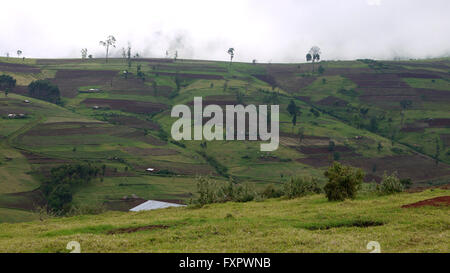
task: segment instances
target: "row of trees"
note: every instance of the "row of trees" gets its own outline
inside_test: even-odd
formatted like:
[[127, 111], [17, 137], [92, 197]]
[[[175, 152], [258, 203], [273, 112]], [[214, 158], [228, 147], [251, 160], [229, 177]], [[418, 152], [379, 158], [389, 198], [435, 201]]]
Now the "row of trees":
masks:
[[[314, 63], [320, 61], [320, 57], [321, 51], [319, 47], [313, 46], [310, 50], [306, 56], [306, 60], [313, 63], [313, 73], [314, 71]], [[110, 47], [116, 47], [116, 39], [113, 35], [109, 35], [105, 40], [98, 42], [103, 46], [104, 46], [106, 50], [106, 54], [105, 61], [108, 62], [108, 59]], [[129, 66], [131, 66], [130, 62], [131, 58], [131, 46], [129, 42], [128, 49], [122, 48], [122, 56], [125, 60], [127, 57]], [[230, 58], [230, 66], [232, 63], [233, 59], [235, 55], [235, 49], [231, 47], [227, 50], [227, 54], [229, 54]], [[82, 58], [85, 59], [87, 55], [87, 50], [85, 47], [82, 51]], [[174, 56], [174, 60], [176, 61], [178, 57], [178, 51], [175, 51]], [[165, 55], [167, 59], [169, 56], [169, 52], [167, 49]], [[255, 64], [257, 60], [252, 60], [253, 64]], [[137, 53], [134, 57], [140, 57]], [[90, 58], [93, 56], [89, 54]]]
[[[19, 49], [16, 51], [16, 53], [18, 58], [20, 58], [20, 57], [23, 53], [23, 51]], [[8, 59], [10, 55], [8, 51], [6, 54], [5, 54]], [[23, 57], [23, 61], [25, 58], [26, 57]]]

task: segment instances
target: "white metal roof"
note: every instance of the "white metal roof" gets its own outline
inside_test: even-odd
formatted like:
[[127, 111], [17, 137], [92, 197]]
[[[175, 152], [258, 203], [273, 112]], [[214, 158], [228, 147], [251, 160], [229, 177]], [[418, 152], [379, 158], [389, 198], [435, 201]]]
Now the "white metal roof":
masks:
[[165, 208], [170, 207], [183, 207], [186, 205], [183, 205], [172, 203], [157, 201], [153, 200], [149, 200], [129, 210], [134, 212], [141, 211], [152, 210]]

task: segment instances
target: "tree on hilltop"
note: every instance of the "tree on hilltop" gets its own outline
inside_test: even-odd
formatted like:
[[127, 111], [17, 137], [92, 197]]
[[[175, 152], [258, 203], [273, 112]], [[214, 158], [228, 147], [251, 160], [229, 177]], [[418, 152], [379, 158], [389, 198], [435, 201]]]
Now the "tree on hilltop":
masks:
[[317, 46], [313, 46], [309, 51], [306, 56], [307, 63], [311, 61], [313, 65], [313, 72], [315, 71], [314, 67], [314, 63], [320, 61], [320, 57], [321, 51], [319, 47]]
[[109, 35], [105, 41], [100, 41], [99, 43], [106, 48], [106, 62], [108, 62], [109, 48], [110, 46], [115, 47], [116, 40], [114, 36], [110, 35], [110, 37]]
[[233, 48], [229, 48], [227, 52], [230, 56], [230, 66], [232, 63], [232, 61], [234, 57], [234, 53], [235, 49]]

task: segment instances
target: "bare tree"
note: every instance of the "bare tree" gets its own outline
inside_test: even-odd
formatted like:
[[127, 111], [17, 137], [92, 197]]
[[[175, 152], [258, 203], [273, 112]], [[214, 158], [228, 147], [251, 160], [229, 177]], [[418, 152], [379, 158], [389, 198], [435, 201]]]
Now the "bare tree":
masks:
[[178, 57], [178, 51], [175, 51], [174, 57], [174, 61], [176, 61]]
[[314, 67], [314, 63], [317, 61], [320, 61], [320, 57], [321, 51], [319, 47], [317, 46], [313, 46], [309, 51], [306, 56], [306, 58], [307, 62], [311, 61], [313, 65], [313, 72], [315, 71]]
[[128, 66], [130, 69], [131, 65], [131, 43], [128, 43], [127, 51], [126, 55], [127, 53]]
[[234, 57], [234, 53], [235, 49], [233, 48], [229, 48], [227, 52], [230, 56], [230, 66], [232, 62], [232, 61]]
[[17, 55], [19, 59], [20, 57], [21, 54], [22, 56], [22, 51], [21, 50], [17, 50]]
[[110, 35], [110, 37], [109, 35], [105, 41], [100, 41], [99, 43], [106, 48], [106, 62], [108, 62], [109, 48], [110, 46], [115, 47], [116, 40], [114, 36]]

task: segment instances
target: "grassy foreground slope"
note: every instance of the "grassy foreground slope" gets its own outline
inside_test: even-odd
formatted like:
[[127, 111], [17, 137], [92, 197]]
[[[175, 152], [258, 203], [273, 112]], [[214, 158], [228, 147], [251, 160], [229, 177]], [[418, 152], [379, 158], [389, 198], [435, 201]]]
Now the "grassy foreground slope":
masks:
[[[448, 206], [434, 207], [400, 208], [404, 205], [431, 198], [449, 195], [449, 190], [435, 189], [417, 193], [406, 193], [389, 196], [362, 196], [353, 201], [337, 202], [328, 202], [323, 195], [316, 195], [290, 200], [270, 199], [260, 202], [215, 204], [199, 208], [172, 208], [154, 211], [134, 213], [110, 212], [100, 215], [53, 219], [16, 224], [0, 224], [0, 252], [68, 252], [65, 247], [69, 241], [79, 241], [82, 252], [362, 252], [370, 252], [366, 248], [368, 241], [380, 242], [381, 252], [450, 252], [450, 210]], [[368, 227], [355, 227], [362, 224], [375, 225]]]

